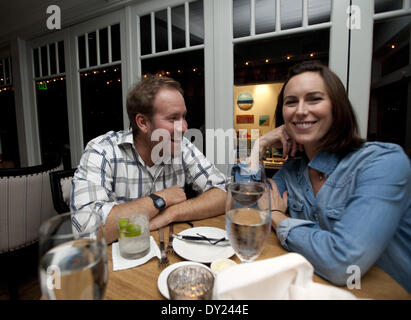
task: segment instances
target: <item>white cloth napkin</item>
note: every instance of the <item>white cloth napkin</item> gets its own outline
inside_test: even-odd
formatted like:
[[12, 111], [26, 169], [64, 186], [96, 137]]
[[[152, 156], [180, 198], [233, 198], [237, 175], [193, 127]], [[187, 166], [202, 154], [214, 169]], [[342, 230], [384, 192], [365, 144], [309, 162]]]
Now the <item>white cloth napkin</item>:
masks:
[[217, 275], [215, 280], [213, 298], [216, 299], [238, 300], [242, 299], [251, 300], [273, 300], [280, 299], [284, 300], [317, 299], [357, 299], [354, 295], [347, 291], [333, 286], [316, 283], [312, 280], [314, 268], [302, 255], [295, 253], [289, 253], [278, 257], [247, 263], [239, 264], [223, 270]]
[[120, 243], [116, 242], [112, 244], [112, 251], [113, 271], [123, 270], [135, 267], [143, 264], [150, 260], [152, 257], [156, 257], [160, 259], [161, 255], [160, 250], [157, 244], [152, 236], [150, 236], [150, 250], [145, 256], [138, 259], [126, 259], [120, 256], [119, 244]]

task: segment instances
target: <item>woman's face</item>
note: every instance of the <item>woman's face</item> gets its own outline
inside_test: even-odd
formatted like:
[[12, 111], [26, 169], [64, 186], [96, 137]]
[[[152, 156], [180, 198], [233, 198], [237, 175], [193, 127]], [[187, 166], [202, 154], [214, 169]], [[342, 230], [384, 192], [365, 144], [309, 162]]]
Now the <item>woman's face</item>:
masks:
[[305, 149], [309, 148], [315, 150], [321, 140], [329, 132], [332, 122], [332, 105], [323, 80], [319, 73], [315, 72], [305, 72], [291, 78], [284, 89], [283, 109], [282, 110], [287, 131], [297, 142], [304, 145]]

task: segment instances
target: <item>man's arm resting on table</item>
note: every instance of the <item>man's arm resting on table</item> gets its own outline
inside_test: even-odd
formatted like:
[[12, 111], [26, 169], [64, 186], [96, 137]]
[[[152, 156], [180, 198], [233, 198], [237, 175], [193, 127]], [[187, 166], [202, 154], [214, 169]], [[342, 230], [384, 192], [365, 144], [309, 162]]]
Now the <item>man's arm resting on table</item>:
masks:
[[[150, 220], [160, 212], [154, 205], [153, 201], [150, 197], [146, 196], [133, 201], [117, 205], [112, 208], [106, 220], [104, 228], [106, 240], [109, 244], [110, 243], [117, 240], [117, 234], [116, 215], [119, 214], [126, 216], [136, 212], [140, 212], [144, 211], [149, 213]], [[160, 196], [165, 200], [166, 204], [166, 208], [173, 206], [180, 202], [187, 200], [184, 192], [179, 186], [174, 186], [154, 193]]]
[[169, 207], [164, 210], [150, 221], [150, 230], [154, 230], [167, 225], [172, 222], [180, 222], [192, 220], [199, 220], [219, 215], [225, 213], [226, 192], [217, 188], [212, 188], [203, 193], [195, 198], [184, 201]]

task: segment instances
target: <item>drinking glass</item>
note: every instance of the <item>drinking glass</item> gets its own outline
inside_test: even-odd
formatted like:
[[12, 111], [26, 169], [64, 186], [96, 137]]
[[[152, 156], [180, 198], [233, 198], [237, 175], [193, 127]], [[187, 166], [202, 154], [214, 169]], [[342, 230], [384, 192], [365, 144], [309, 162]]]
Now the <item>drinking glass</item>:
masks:
[[39, 275], [42, 294], [46, 299], [55, 300], [94, 300], [103, 299], [108, 277], [108, 268], [107, 245], [104, 237], [103, 226], [100, 216], [94, 212], [79, 211], [58, 215], [51, 218], [42, 224], [39, 231]]
[[136, 259], [145, 256], [150, 250], [149, 216], [148, 212], [134, 213], [126, 216], [118, 215], [116, 217], [117, 223], [118, 239], [120, 254], [124, 259]]
[[266, 183], [251, 181], [241, 181], [237, 182], [231, 182], [227, 184], [226, 217], [226, 231], [232, 247], [239, 259], [243, 262], [250, 262], [256, 259], [261, 253], [264, 247], [265, 242], [269, 234], [271, 226], [271, 206], [269, 194], [270, 190]]

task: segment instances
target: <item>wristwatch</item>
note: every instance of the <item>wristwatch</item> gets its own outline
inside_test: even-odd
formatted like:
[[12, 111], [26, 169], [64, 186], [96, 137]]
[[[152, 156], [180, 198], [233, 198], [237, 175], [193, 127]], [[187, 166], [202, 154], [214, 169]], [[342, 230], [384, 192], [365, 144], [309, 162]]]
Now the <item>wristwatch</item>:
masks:
[[153, 202], [155, 207], [160, 210], [164, 209], [166, 205], [165, 200], [161, 197], [153, 193], [148, 196], [153, 200]]

